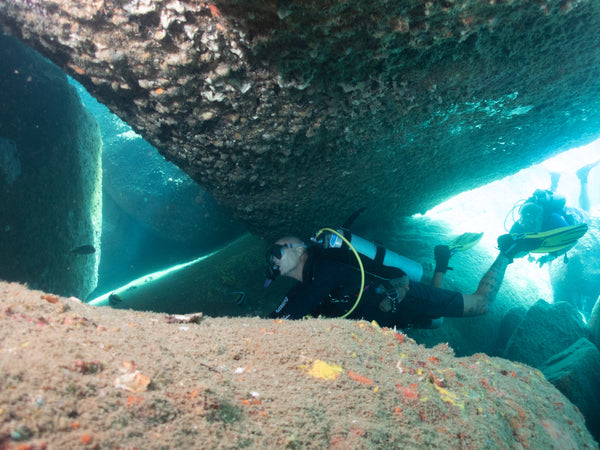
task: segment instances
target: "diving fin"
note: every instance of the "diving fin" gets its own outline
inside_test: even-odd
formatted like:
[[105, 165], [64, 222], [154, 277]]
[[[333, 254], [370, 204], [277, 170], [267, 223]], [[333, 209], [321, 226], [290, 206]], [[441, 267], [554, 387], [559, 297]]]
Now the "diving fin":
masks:
[[478, 233], [470, 232], [466, 232], [454, 239], [448, 246], [451, 253], [453, 254], [459, 251], [464, 251], [470, 249], [480, 241], [484, 233], [482, 232]]
[[522, 239], [531, 240], [538, 240], [537, 246], [534, 250], [530, 250], [531, 253], [550, 253], [569, 249], [588, 231], [588, 224], [578, 224], [536, 233], [525, 233]]

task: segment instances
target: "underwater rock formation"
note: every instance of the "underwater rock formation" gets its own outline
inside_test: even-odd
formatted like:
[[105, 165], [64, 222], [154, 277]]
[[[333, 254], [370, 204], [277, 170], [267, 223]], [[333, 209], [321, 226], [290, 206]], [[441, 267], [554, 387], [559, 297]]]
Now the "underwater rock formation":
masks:
[[[178, 244], [183, 244], [197, 255], [201, 251], [213, 250], [244, 233], [242, 225], [234, 221], [228, 213], [202, 188], [174, 165], [166, 160], [151, 146], [106, 108], [95, 100], [79, 84], [74, 83], [85, 106], [96, 118], [100, 126], [103, 143], [102, 159], [103, 175], [103, 194], [110, 196], [112, 201], [139, 223], [156, 234], [158, 238]], [[113, 222], [119, 218], [105, 216], [103, 220]]]
[[590, 332], [590, 338], [593, 343], [600, 349], [600, 296], [599, 296], [592, 310], [588, 323], [589, 328]]
[[594, 435], [596, 439], [600, 439], [600, 410], [598, 406], [600, 402], [600, 379], [596, 376], [600, 371], [600, 352], [597, 347], [585, 338], [581, 338], [567, 349], [551, 358], [540, 367], [546, 378], [562, 392], [571, 402], [577, 406], [586, 419], [587, 427]]
[[103, 154], [103, 188], [105, 193], [128, 214], [162, 238], [183, 245], [195, 248], [198, 252], [212, 250], [242, 234], [243, 229], [239, 222], [234, 221], [211, 196], [175, 166], [165, 161], [157, 151], [140, 137], [131, 132], [124, 136], [112, 139], [109, 145], [105, 144]]
[[573, 306], [565, 302], [550, 304], [543, 300], [539, 301], [529, 309], [523, 320], [513, 333], [506, 346], [503, 357], [539, 368], [549, 358], [563, 351], [582, 337], [588, 337], [588, 330], [579, 313]]
[[589, 317], [597, 299], [600, 295], [600, 218], [592, 217], [587, 233], [580, 239], [575, 247], [568, 251], [566, 260], [560, 257], [553, 261], [550, 267], [550, 278], [554, 294], [554, 302], [565, 301], [570, 303], [582, 313], [585, 317]]
[[74, 88], [68, 84], [65, 74], [38, 54], [12, 37], [0, 35], [0, 184], [0, 278], [25, 282], [32, 286], [60, 294], [84, 297], [96, 287], [101, 221], [101, 142], [99, 128], [94, 118], [83, 107]]
[[262, 236], [291, 231], [308, 235], [316, 225], [341, 223], [357, 206], [378, 205], [369, 212], [372, 222], [424, 211], [455, 194], [507, 175], [565, 149], [596, 140], [600, 127], [600, 80], [596, 72], [600, 57], [595, 34], [600, 24], [600, 4], [594, 0], [485, 2], [357, 1], [268, 2], [256, 0], [219, 0], [209, 3], [186, 0], [148, 0], [132, 2], [66, 0], [58, 2], [0, 0], [0, 25], [54, 61], [247, 224], [251, 231]]
[[253, 318], [212, 318], [199, 315], [169, 316], [163, 314], [92, 307], [77, 301], [25, 289], [18, 284], [0, 282], [0, 338], [4, 351], [0, 352], [1, 403], [0, 446], [8, 448], [167, 448], [458, 448], [557, 448], [598, 449], [579, 412], [536, 368], [480, 354], [458, 359], [446, 344], [427, 349], [400, 333], [362, 321], [337, 320], [277, 321]]

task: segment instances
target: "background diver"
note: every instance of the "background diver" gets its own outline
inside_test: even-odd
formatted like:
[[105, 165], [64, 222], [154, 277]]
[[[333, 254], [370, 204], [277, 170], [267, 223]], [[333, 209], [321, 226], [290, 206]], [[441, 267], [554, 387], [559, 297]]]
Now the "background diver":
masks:
[[486, 314], [489, 305], [493, 302], [501, 285], [507, 267], [515, 257], [525, 256], [531, 249], [529, 241], [523, 240], [509, 249], [502, 249], [494, 262], [483, 276], [474, 294], [465, 294], [440, 287], [454, 249], [450, 246], [437, 246], [434, 251], [436, 263], [432, 286], [410, 279], [401, 272], [397, 277], [382, 281], [380, 277], [367, 273], [361, 290], [361, 273], [354, 267], [329, 256], [325, 249], [318, 245], [308, 245], [299, 238], [291, 236], [278, 239], [267, 253], [268, 268], [267, 273], [272, 280], [277, 274], [295, 279], [299, 282], [289, 291], [279, 306], [270, 314], [270, 318], [300, 319], [308, 316], [341, 317], [353, 319], [375, 320], [380, 326], [405, 328], [410, 327], [433, 328], [439, 326], [443, 317], [462, 317]]
[[[538, 189], [519, 207], [519, 218], [508, 231], [512, 236], [524, 233], [539, 233], [575, 225], [584, 224], [589, 222], [591, 208], [588, 191], [588, 176], [591, 169], [600, 164], [600, 159], [578, 169], [576, 173], [580, 184], [579, 207], [566, 206], [566, 198], [556, 192], [561, 174], [555, 172], [551, 172], [551, 186], [549, 190]], [[554, 259], [561, 254], [565, 254], [570, 247], [557, 251], [551, 252], [541, 257], [537, 261], [540, 266]]]

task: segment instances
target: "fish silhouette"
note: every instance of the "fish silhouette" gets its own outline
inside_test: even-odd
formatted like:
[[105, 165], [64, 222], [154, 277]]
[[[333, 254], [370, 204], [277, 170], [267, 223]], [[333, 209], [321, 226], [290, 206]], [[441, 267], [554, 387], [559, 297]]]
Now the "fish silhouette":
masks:
[[71, 250], [70, 253], [81, 255], [87, 255], [95, 253], [96, 250], [94, 246], [90, 245], [82, 245]]

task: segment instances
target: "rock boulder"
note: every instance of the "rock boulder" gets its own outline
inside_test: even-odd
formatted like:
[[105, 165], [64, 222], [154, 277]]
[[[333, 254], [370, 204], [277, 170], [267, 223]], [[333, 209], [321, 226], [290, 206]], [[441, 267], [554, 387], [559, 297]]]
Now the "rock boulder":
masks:
[[525, 317], [509, 339], [503, 356], [508, 359], [525, 363], [535, 367], [540, 367], [546, 360], [566, 349], [578, 340], [588, 335], [588, 330], [577, 310], [571, 304], [564, 302], [550, 304], [543, 300], [539, 300], [536, 304], [529, 309]]
[[38, 54], [13, 38], [0, 35], [0, 158], [0, 278], [18, 281], [62, 295], [84, 297], [96, 287], [101, 223], [101, 142], [99, 128], [94, 118], [83, 107], [74, 88], [68, 84], [65, 74]]
[[546, 361], [540, 368], [548, 380], [558, 388], [571, 402], [577, 406], [586, 419], [586, 424], [597, 440], [600, 440], [600, 411], [598, 407], [600, 403], [600, 379], [596, 376], [600, 371], [600, 352], [592, 343], [585, 338], [581, 338], [565, 350]]
[[0, 0], [0, 25], [58, 64], [237, 216], [255, 233], [263, 236], [294, 232], [306, 234], [321, 223], [341, 223], [356, 207], [375, 204], [370, 216], [373, 222], [421, 212], [462, 191], [493, 181], [569, 148], [589, 143], [600, 135], [600, 86], [597, 30], [600, 25], [600, 3], [594, 0], [533, 3], [529, 0], [505, 2], [447, 2], [346, 0], [333, 2], [311, 1], [217, 0], [210, 3], [187, 0], [148, 0], [132, 2], [64, 0], [43, 2]]

